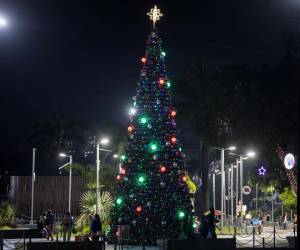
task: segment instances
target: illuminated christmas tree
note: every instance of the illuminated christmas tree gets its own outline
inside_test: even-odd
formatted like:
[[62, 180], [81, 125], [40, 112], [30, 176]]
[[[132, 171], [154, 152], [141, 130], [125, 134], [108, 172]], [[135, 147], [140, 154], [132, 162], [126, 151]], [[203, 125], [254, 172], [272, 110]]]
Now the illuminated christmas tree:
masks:
[[128, 141], [124, 153], [120, 158], [120, 172], [116, 177], [118, 183], [117, 194], [112, 212], [112, 222], [109, 238], [113, 239], [116, 235], [118, 225], [130, 225], [130, 238], [132, 242], [139, 242], [144, 236], [148, 243], [154, 243], [156, 239], [165, 238], [178, 238], [187, 221], [191, 221], [192, 215], [192, 207], [188, 189], [186, 185], [187, 177], [184, 169], [181, 150], [177, 136], [175, 117], [176, 117], [176, 110], [172, 105], [170, 94], [172, 85], [167, 76], [165, 64], [166, 53], [162, 50], [160, 36], [155, 24], [162, 14], [155, 6], [148, 14], [153, 22], [153, 29], [147, 41], [146, 53], [141, 60], [142, 68], [137, 88], [137, 93], [133, 100], [133, 107], [130, 112], [130, 123], [128, 127]]

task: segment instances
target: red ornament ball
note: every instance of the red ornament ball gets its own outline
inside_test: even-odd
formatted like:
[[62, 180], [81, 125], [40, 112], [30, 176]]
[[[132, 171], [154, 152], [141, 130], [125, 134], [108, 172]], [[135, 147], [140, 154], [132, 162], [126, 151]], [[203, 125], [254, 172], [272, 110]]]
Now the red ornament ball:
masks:
[[177, 140], [176, 137], [172, 137], [171, 140], [171, 141], [173, 144], [176, 143]]
[[171, 117], [175, 117], [176, 115], [176, 111], [174, 110], [172, 111], [171, 112]]
[[145, 63], [146, 62], [146, 58], [144, 56], [142, 59], [141, 57], [141, 62]]
[[121, 178], [120, 174], [119, 176], [118, 174], [116, 177], [117, 180], [120, 180]]
[[120, 171], [121, 174], [124, 175], [126, 174], [126, 170], [123, 168], [121, 168]]
[[162, 78], [159, 79], [159, 84], [163, 85], [165, 82], [166, 81]]
[[141, 206], [137, 206], [139, 207], [136, 207], [136, 212], [140, 213], [142, 211], [142, 207]]
[[166, 173], [166, 167], [165, 166], [161, 166], [160, 168], [160, 172], [164, 173], [165, 171]]
[[128, 126], [128, 132], [132, 132], [133, 130], [133, 126]]

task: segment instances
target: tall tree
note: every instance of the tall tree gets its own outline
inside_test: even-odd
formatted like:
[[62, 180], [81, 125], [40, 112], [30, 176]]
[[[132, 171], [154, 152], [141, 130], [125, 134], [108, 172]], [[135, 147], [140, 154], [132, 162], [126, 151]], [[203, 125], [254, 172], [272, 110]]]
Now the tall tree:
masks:
[[210, 162], [209, 161], [209, 152], [211, 146], [225, 146], [226, 140], [231, 133], [231, 112], [229, 104], [229, 98], [230, 98], [228, 89], [219, 81], [210, 77], [206, 74], [205, 68], [203, 63], [197, 63], [185, 69], [181, 76], [176, 79], [176, 87], [178, 94], [178, 104], [181, 115], [190, 122], [196, 134], [199, 138], [199, 144], [201, 153], [200, 162], [200, 173], [202, 182], [201, 189], [201, 209], [202, 211], [209, 208], [209, 200], [208, 179]]

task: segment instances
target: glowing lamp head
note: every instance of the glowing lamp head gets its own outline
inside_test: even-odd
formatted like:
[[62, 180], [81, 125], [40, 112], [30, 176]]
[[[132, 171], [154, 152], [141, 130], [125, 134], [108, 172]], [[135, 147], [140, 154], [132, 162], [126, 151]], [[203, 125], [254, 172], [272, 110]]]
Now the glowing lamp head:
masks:
[[145, 57], [143, 57], [142, 59], [141, 57], [141, 62], [144, 63], [147, 61]]
[[0, 29], [2, 27], [6, 27], [7, 25], [7, 21], [2, 17], [0, 17]]
[[252, 157], [256, 156], [255, 155], [255, 152], [251, 151], [247, 153], [246, 156], [251, 158]]
[[64, 153], [60, 153], [59, 156], [62, 157], [66, 157], [68, 156]]
[[142, 211], [142, 207], [141, 206], [137, 206], [139, 207], [136, 207], [136, 212], [139, 213]]
[[163, 173], [167, 171], [165, 170], [167, 170], [165, 166], [160, 166], [160, 172]]
[[236, 147], [234, 146], [232, 146], [227, 149], [231, 151], [237, 150], [236, 149]]
[[109, 139], [107, 138], [103, 138], [100, 140], [100, 144], [105, 145], [109, 143]]
[[165, 80], [162, 78], [159, 79], [159, 84], [162, 85], [165, 83]]
[[129, 115], [133, 115], [132, 116], [136, 114], [136, 109], [134, 108], [130, 108], [129, 113]]

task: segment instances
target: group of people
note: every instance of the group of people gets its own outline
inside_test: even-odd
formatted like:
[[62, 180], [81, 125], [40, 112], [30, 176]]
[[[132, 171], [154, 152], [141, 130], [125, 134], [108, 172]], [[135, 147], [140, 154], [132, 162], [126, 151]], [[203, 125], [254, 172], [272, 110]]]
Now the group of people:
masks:
[[[45, 212], [41, 215], [40, 216], [38, 222], [38, 227], [42, 233], [46, 236], [47, 240], [49, 240], [53, 241], [53, 231], [55, 224], [55, 217], [51, 210], [50, 209], [47, 213]], [[63, 241], [70, 241], [72, 232], [74, 226], [74, 222], [70, 212], [66, 212], [61, 221], [62, 232], [63, 236]]]
[[[41, 215], [40, 216], [38, 222], [38, 227], [41, 232], [46, 236], [47, 240], [53, 241], [53, 231], [55, 224], [55, 217], [51, 210], [50, 209], [47, 213], [45, 212]], [[66, 212], [62, 219], [60, 224], [62, 229], [63, 241], [70, 241], [71, 239], [72, 232], [74, 232], [75, 233], [73, 216], [72, 217], [70, 212]], [[90, 234], [92, 241], [99, 241], [99, 239], [102, 234], [102, 225], [99, 214], [95, 214], [90, 224], [90, 229], [91, 233]]]

